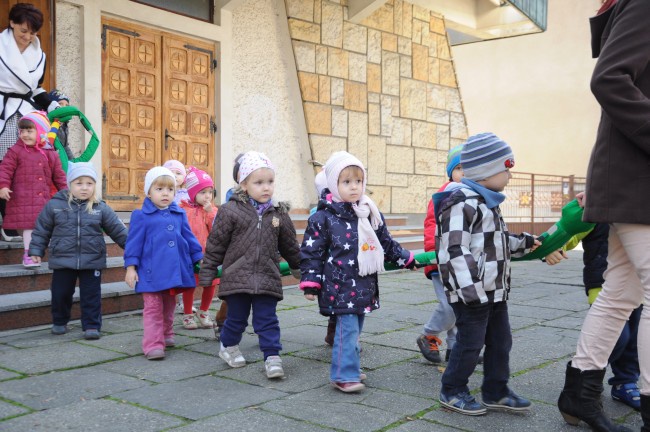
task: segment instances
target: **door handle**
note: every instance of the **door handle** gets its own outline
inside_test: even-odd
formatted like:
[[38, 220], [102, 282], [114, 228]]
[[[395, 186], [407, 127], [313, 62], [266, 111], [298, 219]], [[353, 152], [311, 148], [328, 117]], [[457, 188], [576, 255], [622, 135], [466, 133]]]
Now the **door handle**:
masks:
[[164, 132], [164, 149], [167, 150], [168, 148], [168, 139], [175, 140], [175, 138], [169, 134], [168, 129], [165, 129]]

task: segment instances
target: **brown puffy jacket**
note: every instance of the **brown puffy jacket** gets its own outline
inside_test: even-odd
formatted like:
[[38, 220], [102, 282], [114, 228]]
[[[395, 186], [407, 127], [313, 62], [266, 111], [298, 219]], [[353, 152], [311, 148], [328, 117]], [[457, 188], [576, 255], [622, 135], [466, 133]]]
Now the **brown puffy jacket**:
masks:
[[249, 202], [246, 194], [234, 194], [228, 202], [220, 207], [207, 242], [204, 258], [199, 275], [199, 285], [208, 287], [217, 274], [218, 266], [222, 264], [221, 284], [218, 295], [222, 299], [232, 294], [253, 294], [268, 295], [281, 299], [283, 295], [279, 264], [281, 255], [292, 269], [298, 269], [300, 264], [299, 249], [293, 224], [288, 214], [289, 204], [281, 203], [269, 208], [259, 217], [256, 210]]

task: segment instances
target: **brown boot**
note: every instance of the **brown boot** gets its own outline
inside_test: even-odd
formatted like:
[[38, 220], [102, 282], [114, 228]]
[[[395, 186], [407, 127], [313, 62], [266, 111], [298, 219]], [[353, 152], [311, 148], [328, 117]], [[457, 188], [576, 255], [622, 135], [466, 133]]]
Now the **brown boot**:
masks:
[[327, 331], [325, 338], [325, 343], [329, 345], [329, 346], [333, 346], [334, 338], [336, 327], [336, 317], [330, 317], [328, 322]]

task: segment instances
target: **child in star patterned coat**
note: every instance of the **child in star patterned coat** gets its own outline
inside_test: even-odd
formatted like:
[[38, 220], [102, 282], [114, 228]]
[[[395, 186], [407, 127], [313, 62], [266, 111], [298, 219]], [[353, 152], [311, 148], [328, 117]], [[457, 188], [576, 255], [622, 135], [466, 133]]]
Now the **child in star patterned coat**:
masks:
[[333, 346], [330, 379], [333, 386], [344, 392], [356, 392], [366, 387], [360, 381], [366, 377], [361, 373], [358, 340], [363, 325], [365, 314], [379, 308], [378, 273], [383, 271], [384, 260], [394, 262], [402, 267], [413, 268], [415, 264], [412, 252], [402, 248], [391, 236], [383, 218], [373, 201], [365, 195], [366, 173], [362, 163], [348, 152], [337, 152], [332, 155], [325, 165], [327, 188], [323, 190], [317, 211], [309, 219], [302, 243], [300, 256], [301, 281], [300, 286], [308, 300], [314, 300], [318, 296], [320, 312], [326, 316], [335, 315], [337, 320]]

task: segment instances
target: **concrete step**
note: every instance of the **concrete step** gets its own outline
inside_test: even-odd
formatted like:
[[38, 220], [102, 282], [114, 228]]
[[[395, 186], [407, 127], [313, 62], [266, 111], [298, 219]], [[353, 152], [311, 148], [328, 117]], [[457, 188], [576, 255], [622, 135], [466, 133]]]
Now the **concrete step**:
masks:
[[[0, 266], [9, 265], [21, 264], [24, 251], [22, 242], [8, 242], [0, 241]], [[112, 257], [123, 256], [123, 250], [107, 236], [105, 236], [107, 251], [107, 256]], [[47, 262], [47, 249], [45, 255], [42, 259]]]

